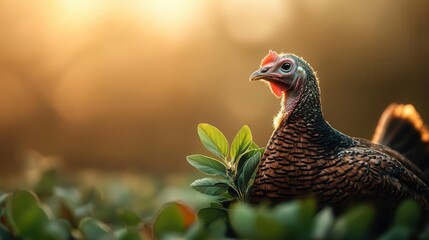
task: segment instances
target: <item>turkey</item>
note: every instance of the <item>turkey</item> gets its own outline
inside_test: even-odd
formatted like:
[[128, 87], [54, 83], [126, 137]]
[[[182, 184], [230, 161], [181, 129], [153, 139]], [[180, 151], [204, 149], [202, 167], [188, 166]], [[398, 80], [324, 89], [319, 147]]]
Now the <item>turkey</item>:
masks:
[[394, 104], [387, 108], [379, 122], [372, 142], [368, 140], [348, 136], [333, 128], [324, 118], [321, 107], [320, 92], [317, 77], [311, 66], [304, 59], [292, 54], [279, 54], [272, 51], [262, 60], [260, 68], [250, 76], [250, 81], [261, 80], [267, 82], [274, 94], [281, 99], [281, 108], [274, 120], [274, 130], [259, 164], [249, 200], [254, 203], [267, 202], [274, 204], [297, 198], [311, 196], [316, 198], [320, 206], [328, 204], [335, 205], [344, 205], [354, 201], [369, 200], [386, 205], [394, 205], [407, 198], [413, 198], [428, 211], [429, 181], [424, 172], [429, 165], [429, 133], [419, 115], [411, 105]]

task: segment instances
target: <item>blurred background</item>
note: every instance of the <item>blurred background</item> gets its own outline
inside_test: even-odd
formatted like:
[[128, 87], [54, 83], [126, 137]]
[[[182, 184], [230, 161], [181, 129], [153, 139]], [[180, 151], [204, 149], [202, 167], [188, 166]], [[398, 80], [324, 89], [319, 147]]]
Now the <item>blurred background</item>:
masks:
[[128, 1], [98, 0], [48, 0], [42, 1], [0, 0], [0, 180], [5, 181], [33, 164], [54, 166], [70, 172], [92, 169], [112, 172], [135, 171], [162, 175], [195, 171], [186, 163], [185, 156], [194, 153], [205, 153], [196, 133], [197, 124], [203, 122], [215, 125], [231, 140], [243, 124], [249, 125], [257, 144], [264, 146], [272, 132], [272, 119], [279, 109], [279, 102], [264, 84], [247, 82], [249, 76], [257, 67], [270, 48], [279, 52], [292, 52], [303, 57], [312, 64], [320, 79], [324, 114], [328, 121], [338, 129], [352, 136], [371, 138], [379, 116], [390, 102], [413, 103], [425, 121], [429, 123], [429, 2], [422, 0], [373, 1], [311, 0], [292, 1], [272, 0], [259, 1], [239, 0], [132, 0]]

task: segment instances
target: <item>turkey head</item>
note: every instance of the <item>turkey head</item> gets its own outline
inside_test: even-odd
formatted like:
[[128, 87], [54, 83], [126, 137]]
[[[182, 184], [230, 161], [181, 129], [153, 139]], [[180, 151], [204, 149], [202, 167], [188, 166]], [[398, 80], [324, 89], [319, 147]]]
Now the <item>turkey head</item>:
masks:
[[278, 97], [282, 97], [282, 107], [274, 122], [275, 128], [279, 125], [281, 121], [286, 121], [288, 117], [295, 109], [313, 107], [312, 111], [320, 109], [320, 92], [315, 74], [311, 66], [302, 59], [293, 54], [278, 54], [274, 51], [270, 50], [268, 54], [261, 62], [260, 68], [250, 76], [250, 81], [261, 80], [267, 82], [273, 94]]

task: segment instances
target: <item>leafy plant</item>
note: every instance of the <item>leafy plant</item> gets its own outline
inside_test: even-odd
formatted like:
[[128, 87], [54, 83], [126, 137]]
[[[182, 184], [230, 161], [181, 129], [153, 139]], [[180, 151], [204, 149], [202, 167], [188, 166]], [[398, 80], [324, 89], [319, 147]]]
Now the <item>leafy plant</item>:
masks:
[[218, 129], [210, 124], [203, 123], [198, 125], [198, 135], [205, 148], [216, 156], [212, 157], [198, 154], [187, 156], [187, 161], [194, 167], [204, 173], [214, 177], [208, 177], [194, 181], [191, 185], [192, 188], [204, 194], [212, 196], [217, 196], [220, 202], [237, 200], [246, 202], [249, 195], [250, 189], [254, 175], [264, 148], [260, 148], [253, 142], [251, 132], [249, 127], [245, 125], [238, 132], [232, 142], [230, 148], [227, 140], [223, 133]]
[[249, 127], [245, 125], [240, 129], [234, 138], [230, 146], [224, 134], [218, 129], [210, 124], [203, 123], [198, 125], [198, 134], [201, 141], [205, 148], [215, 156], [213, 157], [198, 154], [187, 156], [187, 161], [194, 167], [203, 173], [212, 176], [196, 180], [191, 185], [192, 188], [204, 194], [217, 197], [217, 202], [212, 203], [209, 207], [203, 208], [199, 210], [198, 215], [201, 220], [208, 224], [215, 222], [220, 219], [226, 219], [228, 215], [227, 209], [225, 207], [235, 200], [247, 202], [256, 169], [259, 163], [261, 155], [265, 149], [257, 146], [253, 141], [251, 131]]
[[181, 203], [177, 202], [173, 202], [166, 205], [161, 209], [156, 218], [153, 224], [153, 231], [154, 235], [157, 239], [168, 236], [184, 234], [187, 230], [194, 222], [196, 217], [192, 209], [185, 205]]

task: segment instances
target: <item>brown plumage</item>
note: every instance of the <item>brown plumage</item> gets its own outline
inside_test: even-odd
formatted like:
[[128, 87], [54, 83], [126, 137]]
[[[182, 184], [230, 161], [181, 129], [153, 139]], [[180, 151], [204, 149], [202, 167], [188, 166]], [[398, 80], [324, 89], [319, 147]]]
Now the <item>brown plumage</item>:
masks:
[[[321, 109], [318, 81], [311, 66], [302, 59], [292, 54], [280, 54], [270, 51], [269, 55], [263, 59], [260, 69], [251, 75], [251, 80], [264, 80], [268, 82], [274, 94], [282, 97], [282, 107], [275, 121], [275, 129], [263, 155], [256, 176], [251, 194], [251, 201], [255, 203], [263, 201], [268, 201], [274, 204], [299, 197], [314, 196], [321, 205], [328, 204], [342, 205], [357, 200], [371, 200], [392, 206], [405, 198], [413, 198], [427, 209], [428, 205], [429, 181], [420, 167], [427, 168], [429, 159], [425, 159], [429, 152], [429, 135], [419, 116], [411, 105], [393, 105], [387, 109], [379, 123], [374, 139], [376, 143], [363, 139], [350, 137], [336, 130], [325, 121]], [[386, 146], [377, 144], [382, 143], [397, 149], [400, 153]], [[409, 161], [416, 159], [415, 163]]]

